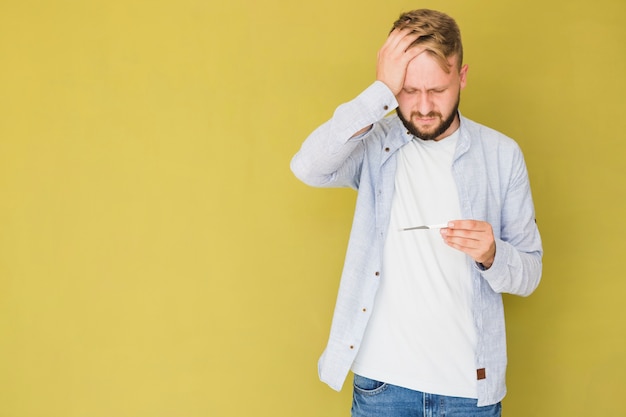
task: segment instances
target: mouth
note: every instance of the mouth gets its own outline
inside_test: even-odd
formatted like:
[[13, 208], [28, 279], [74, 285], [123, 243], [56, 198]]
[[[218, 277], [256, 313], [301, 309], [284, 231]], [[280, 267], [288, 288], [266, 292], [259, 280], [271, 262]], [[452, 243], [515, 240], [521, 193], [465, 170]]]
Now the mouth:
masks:
[[439, 120], [439, 118], [432, 116], [434, 117], [414, 117], [414, 122], [420, 125], [431, 125], [437, 123]]

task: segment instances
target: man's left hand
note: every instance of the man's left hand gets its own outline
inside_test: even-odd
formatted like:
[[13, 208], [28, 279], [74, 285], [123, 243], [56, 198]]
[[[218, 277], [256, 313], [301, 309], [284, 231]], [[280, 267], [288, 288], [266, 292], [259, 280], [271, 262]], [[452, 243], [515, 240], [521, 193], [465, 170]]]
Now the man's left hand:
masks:
[[483, 221], [471, 220], [455, 220], [449, 222], [447, 228], [441, 229], [441, 234], [446, 244], [467, 254], [478, 263], [482, 264], [484, 268], [488, 269], [494, 263], [496, 249], [494, 236], [492, 226], [488, 223]]

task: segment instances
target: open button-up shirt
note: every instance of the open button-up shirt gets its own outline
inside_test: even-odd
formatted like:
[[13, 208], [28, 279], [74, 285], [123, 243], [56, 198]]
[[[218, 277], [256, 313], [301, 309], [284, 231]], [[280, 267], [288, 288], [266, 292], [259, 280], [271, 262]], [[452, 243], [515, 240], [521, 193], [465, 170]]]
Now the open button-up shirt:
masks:
[[[341, 389], [360, 346], [374, 302], [381, 277], [384, 244], [390, 217], [395, 175], [397, 150], [414, 138], [403, 126], [397, 116], [385, 116], [398, 105], [392, 92], [381, 82], [377, 81], [353, 100], [338, 107], [331, 119], [319, 127], [309, 136], [291, 162], [291, 169], [298, 178], [309, 185], [320, 187], [348, 187], [358, 190], [355, 213], [328, 343], [318, 363], [320, 379], [336, 390]], [[472, 264], [473, 314], [477, 339], [476, 358], [478, 406], [494, 404], [502, 400], [506, 392], [505, 377], [507, 359], [504, 314], [501, 292], [526, 296], [533, 292], [540, 280], [542, 265], [542, 243], [537, 226], [527, 171], [521, 150], [513, 140], [498, 132], [460, 116], [460, 134], [451, 168], [457, 185], [463, 218], [490, 222], [496, 241], [496, 255], [492, 266], [486, 270], [468, 258]], [[364, 134], [353, 138], [353, 134], [369, 124], [371, 129]]]

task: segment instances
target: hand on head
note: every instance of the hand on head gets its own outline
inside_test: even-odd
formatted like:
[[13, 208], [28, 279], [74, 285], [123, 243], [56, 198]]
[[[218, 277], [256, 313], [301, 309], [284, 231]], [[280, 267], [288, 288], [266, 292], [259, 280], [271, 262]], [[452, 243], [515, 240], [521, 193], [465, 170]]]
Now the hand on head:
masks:
[[397, 96], [403, 87], [408, 65], [412, 59], [424, 52], [426, 48], [419, 45], [415, 46], [411, 46], [421, 35], [408, 28], [402, 29], [397, 28], [392, 31], [384, 44], [378, 52], [376, 75], [376, 79], [386, 84], [389, 89]]

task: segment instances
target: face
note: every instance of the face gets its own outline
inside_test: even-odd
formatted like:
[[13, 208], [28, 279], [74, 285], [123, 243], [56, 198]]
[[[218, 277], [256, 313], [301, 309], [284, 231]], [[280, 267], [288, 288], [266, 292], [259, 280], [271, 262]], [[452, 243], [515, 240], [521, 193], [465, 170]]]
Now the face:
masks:
[[450, 72], [446, 73], [437, 60], [426, 50], [420, 54], [409, 63], [402, 91], [398, 94], [397, 99], [399, 105], [397, 111], [398, 115], [410, 133], [424, 140], [440, 140], [448, 136], [459, 127], [458, 109], [460, 92], [466, 85], [467, 64], [458, 71], [457, 58], [453, 57], [448, 60], [451, 65]]

